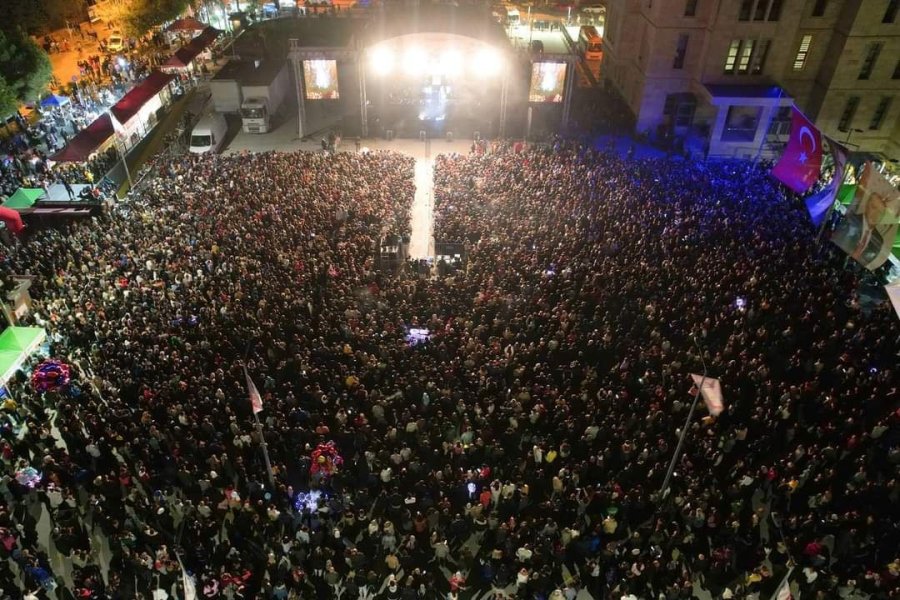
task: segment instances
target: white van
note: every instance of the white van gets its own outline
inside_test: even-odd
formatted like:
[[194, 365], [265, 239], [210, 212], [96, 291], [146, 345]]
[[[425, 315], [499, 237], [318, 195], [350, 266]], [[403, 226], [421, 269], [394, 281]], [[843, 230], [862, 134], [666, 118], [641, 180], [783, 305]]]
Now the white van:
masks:
[[218, 152], [224, 142], [227, 132], [227, 124], [223, 115], [215, 112], [211, 112], [200, 119], [191, 132], [189, 151], [195, 153]]

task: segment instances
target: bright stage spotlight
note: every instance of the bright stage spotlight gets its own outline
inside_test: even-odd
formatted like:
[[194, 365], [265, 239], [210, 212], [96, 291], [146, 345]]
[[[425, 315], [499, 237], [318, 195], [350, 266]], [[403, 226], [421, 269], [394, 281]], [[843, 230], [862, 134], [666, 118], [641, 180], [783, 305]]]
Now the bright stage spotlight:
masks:
[[427, 66], [427, 57], [423, 49], [416, 47], [411, 47], [404, 52], [403, 67], [407, 75], [416, 76], [424, 74]]
[[504, 62], [502, 56], [496, 49], [490, 48], [481, 48], [475, 55], [472, 65], [472, 71], [477, 75], [484, 78], [499, 74], [503, 67]]
[[394, 69], [395, 59], [393, 52], [389, 48], [381, 47], [370, 53], [370, 64], [373, 71], [379, 75], [387, 75]]
[[440, 58], [440, 65], [441, 73], [448, 76], [457, 76], [462, 70], [463, 62], [461, 54], [458, 51], [450, 49], [443, 52]]

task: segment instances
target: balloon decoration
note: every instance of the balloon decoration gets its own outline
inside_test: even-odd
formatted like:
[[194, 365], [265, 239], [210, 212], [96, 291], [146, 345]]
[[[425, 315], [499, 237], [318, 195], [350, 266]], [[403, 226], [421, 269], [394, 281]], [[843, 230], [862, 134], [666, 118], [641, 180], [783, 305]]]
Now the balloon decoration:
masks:
[[323, 494], [321, 490], [314, 489], [307, 492], [298, 492], [295, 496], [293, 502], [294, 509], [300, 512], [307, 510], [311, 512], [315, 512], [319, 509], [320, 503], [327, 499], [327, 495]]
[[335, 473], [340, 467], [344, 461], [342, 457], [338, 452], [334, 442], [330, 441], [326, 443], [320, 443], [311, 454], [311, 459], [310, 473], [313, 475], [318, 475], [322, 477], [329, 477]]
[[36, 391], [41, 392], [56, 391], [68, 385], [71, 379], [71, 371], [69, 365], [57, 360], [50, 359], [43, 362], [35, 368], [32, 377], [32, 385]]
[[26, 466], [16, 470], [15, 475], [16, 481], [21, 485], [30, 489], [33, 489], [39, 485], [42, 478], [42, 474], [34, 468], [30, 466]]

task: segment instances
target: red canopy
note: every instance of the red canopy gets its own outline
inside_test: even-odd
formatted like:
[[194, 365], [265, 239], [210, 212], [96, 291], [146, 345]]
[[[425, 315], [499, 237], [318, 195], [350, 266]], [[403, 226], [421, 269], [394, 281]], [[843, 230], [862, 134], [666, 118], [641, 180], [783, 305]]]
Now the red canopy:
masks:
[[112, 121], [109, 113], [104, 113], [88, 126], [73, 137], [62, 150], [49, 157], [52, 162], [80, 162], [84, 161], [110, 138], [114, 132]]
[[167, 27], [167, 31], [200, 31], [207, 27], [205, 24], [192, 17], [188, 17], [186, 18], [181, 18], [176, 20]]
[[142, 107], [170, 83], [175, 75], [154, 71], [140, 84], [131, 89], [119, 102], [112, 107], [110, 111], [119, 123], [124, 125], [139, 112]]
[[175, 52], [171, 58], [161, 68], [175, 68], [182, 69], [188, 67], [197, 56], [212, 44], [219, 35], [220, 31], [212, 27], [206, 27], [204, 31], [184, 46]]

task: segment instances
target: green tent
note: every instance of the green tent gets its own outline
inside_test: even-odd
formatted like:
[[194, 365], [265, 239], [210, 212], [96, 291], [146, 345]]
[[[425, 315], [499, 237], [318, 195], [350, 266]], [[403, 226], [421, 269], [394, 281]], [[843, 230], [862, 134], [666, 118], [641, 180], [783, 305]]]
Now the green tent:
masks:
[[16, 371], [24, 362], [40, 345], [46, 337], [46, 331], [39, 327], [21, 327], [11, 326], [4, 330], [0, 336], [0, 385], [4, 385], [14, 375]]
[[36, 188], [19, 188], [16, 192], [5, 201], [2, 206], [13, 209], [23, 209], [32, 207], [38, 199], [44, 195], [44, 190]]

